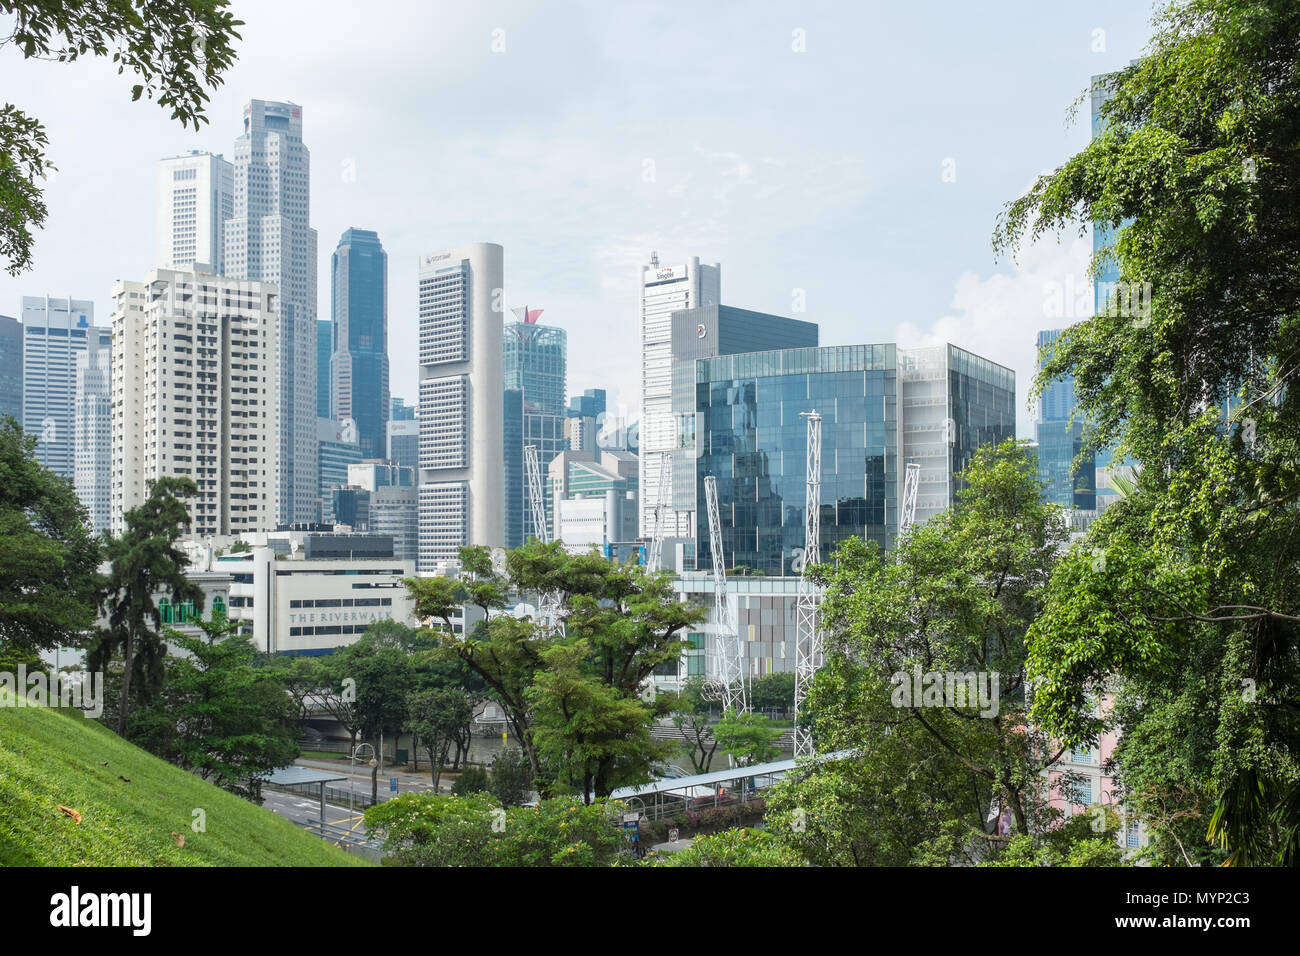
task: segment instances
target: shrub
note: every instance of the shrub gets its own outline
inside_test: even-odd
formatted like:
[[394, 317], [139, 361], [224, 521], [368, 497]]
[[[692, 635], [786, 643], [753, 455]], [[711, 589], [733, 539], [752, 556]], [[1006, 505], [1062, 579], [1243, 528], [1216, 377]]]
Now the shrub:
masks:
[[457, 779], [453, 784], [451, 789], [453, 794], [460, 795], [466, 795], [485, 792], [489, 792], [489, 777], [486, 769], [478, 765], [466, 765]]

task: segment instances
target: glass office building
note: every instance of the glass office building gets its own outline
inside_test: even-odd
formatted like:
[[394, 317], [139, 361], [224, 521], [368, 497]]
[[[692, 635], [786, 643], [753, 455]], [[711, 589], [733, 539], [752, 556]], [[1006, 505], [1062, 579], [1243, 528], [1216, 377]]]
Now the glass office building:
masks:
[[330, 396], [331, 380], [330, 363], [333, 350], [333, 321], [328, 319], [317, 319], [317, 418], [332, 418], [332, 404]]
[[[1038, 448], [1038, 478], [1044, 483], [1043, 498], [1062, 507], [1085, 511], [1095, 510], [1097, 494], [1095, 454], [1079, 459], [1084, 452], [1084, 423], [1082, 417], [1070, 422], [1076, 403], [1074, 379], [1068, 375], [1054, 381], [1044, 388], [1040, 401], [1035, 431]], [[1039, 369], [1051, 358], [1051, 351], [1063, 330], [1045, 330], [1038, 333]]]
[[12, 317], [0, 315], [0, 415], [12, 416], [21, 426], [23, 419], [23, 347], [22, 326], [18, 319]]
[[517, 547], [524, 542], [524, 508], [508, 506], [523, 501], [526, 493], [523, 456], [524, 414], [522, 389], [505, 389], [503, 404], [504, 481], [507, 503], [505, 510], [505, 540], [508, 547]]
[[[734, 354], [696, 361], [696, 431], [690, 446], [696, 457], [697, 498], [704, 501], [703, 480], [710, 472], [717, 478], [724, 556], [728, 566], [766, 575], [790, 575], [804, 543], [807, 420], [802, 413], [815, 410], [822, 415], [821, 550], [826, 558], [838, 542], [854, 535], [891, 548], [898, 531], [898, 506], [904, 462], [913, 457], [922, 466], [917, 521], [950, 507], [961, 485], [957, 475], [980, 445], [1015, 436], [1014, 371], [952, 346], [902, 351], [891, 343]], [[697, 568], [712, 568], [706, 508], [697, 517]]]
[[387, 452], [387, 425], [390, 411], [389, 364], [387, 353], [387, 256], [376, 232], [351, 228], [343, 233], [332, 259], [333, 350], [330, 361], [331, 383], [330, 388], [331, 414], [323, 417], [354, 421], [364, 458], [384, 458]]
[[[522, 313], [532, 319], [506, 324], [503, 336], [503, 373], [505, 390], [521, 392], [522, 422], [517, 445], [509, 433], [505, 437], [506, 482], [505, 499], [506, 542], [508, 547], [517, 547], [530, 537], [538, 536], [527, 497], [527, 480], [523, 470], [523, 446], [537, 445], [543, 484], [550, 462], [565, 449], [566, 385], [566, 332], [560, 328], [536, 324], [535, 320], [540, 311], [523, 309]], [[507, 434], [514, 429], [508, 398], [505, 409]], [[551, 505], [545, 502], [549, 523]]]

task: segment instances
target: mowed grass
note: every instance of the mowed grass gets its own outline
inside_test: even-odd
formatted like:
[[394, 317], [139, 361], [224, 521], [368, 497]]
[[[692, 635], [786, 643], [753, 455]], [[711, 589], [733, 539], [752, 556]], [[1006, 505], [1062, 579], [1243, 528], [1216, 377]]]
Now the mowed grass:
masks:
[[[342, 866], [367, 864], [269, 811], [224, 791], [128, 743], [76, 710], [13, 706], [13, 695], [0, 699], [0, 866]], [[204, 810], [206, 832], [192, 830], [195, 809]], [[80, 814], [80, 823], [59, 809], [62, 805]], [[184, 846], [178, 846], [174, 834], [184, 837]]]

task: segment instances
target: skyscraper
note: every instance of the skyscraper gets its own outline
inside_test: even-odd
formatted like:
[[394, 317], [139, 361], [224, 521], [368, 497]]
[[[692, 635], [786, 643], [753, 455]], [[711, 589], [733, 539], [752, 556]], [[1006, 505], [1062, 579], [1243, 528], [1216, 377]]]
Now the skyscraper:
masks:
[[94, 531], [100, 534], [108, 529], [110, 520], [112, 449], [110, 378], [111, 349], [93, 334], [88, 340], [86, 351], [77, 356], [74, 420], [74, 487], [79, 499], [88, 511]]
[[431, 570], [438, 561], [458, 558], [458, 548], [467, 544], [498, 546], [504, 544], [504, 488], [502, 335], [503, 249], [498, 244], [476, 243], [422, 256], [418, 268], [420, 422], [419, 570]]
[[[837, 542], [854, 535], [889, 549], [897, 533], [905, 463], [910, 459], [921, 465], [916, 515], [918, 524], [951, 506], [962, 486], [958, 474], [968, 466], [976, 448], [1015, 436], [1014, 371], [951, 345], [905, 351], [889, 343], [732, 354], [696, 361], [698, 443], [695, 470], [701, 500], [705, 475], [716, 475], [724, 555], [728, 568], [744, 567], [770, 575], [790, 574], [805, 542], [806, 422], [800, 413], [815, 410], [822, 415], [821, 548], [824, 559]], [[706, 511], [697, 509], [697, 542], [709, 541]], [[713, 568], [709, 547], [697, 547], [697, 568]]]
[[397, 396], [390, 396], [390, 408], [389, 421], [415, 420], [416, 416], [416, 406], [406, 404], [404, 398]]
[[16, 419], [21, 427], [23, 420], [22, 408], [23, 396], [23, 346], [22, 325], [18, 319], [0, 315], [0, 416], [11, 416]]
[[335, 521], [332, 490], [337, 487], [345, 487], [349, 484], [348, 470], [351, 465], [360, 463], [364, 457], [357, 436], [355, 426], [350, 423], [345, 425], [333, 419], [317, 419], [319, 494], [320, 501], [318, 515], [320, 521], [327, 523]]
[[419, 467], [419, 423], [415, 416], [416, 408], [405, 404], [401, 397], [391, 397], [390, 402], [390, 417], [387, 428], [387, 450], [385, 458], [393, 464], [411, 468], [415, 473]]
[[157, 171], [157, 248], [155, 265], [161, 268], [186, 269], [199, 262], [216, 274], [224, 274], [224, 248], [225, 224], [234, 214], [234, 166], [220, 155], [192, 150], [189, 154], [161, 159]]
[[[659, 481], [659, 452], [676, 450], [677, 438], [672, 407], [672, 312], [720, 303], [720, 264], [701, 266], [697, 256], [680, 265], [660, 266], [657, 254], [652, 253], [650, 263], [638, 268], [638, 304], [642, 363], [641, 386], [641, 416], [639, 430], [641, 509], [640, 533], [643, 537], [653, 533], [655, 494]], [[694, 531], [687, 522], [670, 521], [664, 532], [669, 537], [693, 535]]]
[[819, 327], [812, 322], [722, 305], [706, 305], [673, 312], [670, 317], [672, 374], [673, 469], [666, 536], [693, 538], [699, 502], [696, 469], [692, 451], [696, 448], [697, 360], [729, 354], [799, 348], [815, 348], [819, 342]]
[[[564, 432], [566, 385], [566, 335], [563, 329], [536, 324], [542, 310], [524, 308], [513, 310], [521, 320], [505, 325], [503, 339], [503, 372], [506, 390], [518, 390], [522, 396], [522, 426], [518, 447], [505, 448], [508, 472], [506, 491], [506, 526], [508, 531], [521, 530], [519, 537], [507, 534], [507, 547], [517, 547], [530, 537], [540, 537], [540, 529], [535, 529], [522, 465], [524, 445], [537, 446], [541, 475], [545, 475], [550, 463], [564, 448]], [[510, 467], [515, 456], [522, 463], [518, 469]], [[552, 511], [548, 502], [543, 502], [546, 513]]]
[[507, 498], [507, 505], [504, 509], [504, 524], [505, 540], [508, 546], [516, 546], [524, 541], [524, 512], [517, 508], [509, 507], [509, 502], [517, 499], [526, 492], [526, 482], [524, 456], [524, 406], [522, 389], [505, 389], [503, 397], [503, 447], [504, 461], [503, 480]]
[[387, 258], [376, 232], [351, 228], [344, 232], [332, 257], [334, 349], [330, 362], [332, 411], [330, 417], [355, 422], [359, 443], [365, 458], [385, 457], [389, 411], [389, 362], [387, 352]]
[[316, 413], [318, 418], [332, 418], [330, 361], [333, 350], [333, 333], [334, 323], [328, 319], [318, 319], [317, 324], [317, 390]]
[[566, 412], [565, 429], [565, 447], [569, 450], [580, 450], [593, 451], [597, 446], [596, 439], [606, 412], [606, 391], [602, 389], [586, 389], [582, 395], [571, 398]]
[[93, 327], [93, 303], [89, 301], [43, 297], [22, 297], [23, 362], [23, 431], [38, 437], [36, 452], [38, 460], [61, 476], [71, 479], [74, 475], [73, 437], [76, 376], [76, 356], [86, 351], [88, 339], [97, 335], [104, 348], [110, 347], [111, 330]]
[[226, 224], [224, 253], [226, 272], [231, 277], [275, 283], [279, 293], [278, 387], [279, 439], [276, 510], [277, 522], [309, 522], [316, 516], [318, 499], [316, 415], [316, 323], [317, 233], [309, 224], [309, 152], [302, 140], [302, 108], [292, 103], [252, 100], [244, 106], [243, 131], [234, 144], [234, 211]]
[[149, 482], [165, 476], [190, 477], [198, 486], [198, 495], [187, 503], [195, 536], [230, 535], [273, 530], [279, 393], [277, 378], [278, 294], [273, 284], [229, 279], [202, 271], [157, 270], [142, 282], [118, 281], [114, 287], [112, 375], [112, 473], [110, 526], [116, 533], [124, 529], [124, 514], [146, 500]]
[[[1097, 497], [1095, 456], [1090, 454], [1077, 469], [1075, 463], [1084, 450], [1084, 422], [1081, 415], [1071, 422], [1076, 403], [1073, 377], [1067, 375], [1051, 383], [1044, 389], [1040, 400], [1035, 430], [1037, 446], [1039, 480], [1045, 483], [1044, 498], [1062, 507], [1085, 511], [1095, 510]], [[1047, 330], [1038, 332], [1039, 371], [1051, 357], [1051, 350], [1063, 330]]]

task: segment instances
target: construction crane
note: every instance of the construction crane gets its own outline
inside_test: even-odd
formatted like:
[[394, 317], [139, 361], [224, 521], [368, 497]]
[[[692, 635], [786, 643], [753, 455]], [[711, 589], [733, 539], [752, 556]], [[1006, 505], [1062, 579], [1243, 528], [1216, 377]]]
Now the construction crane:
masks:
[[653, 524], [651, 538], [648, 549], [646, 567], [650, 573], [660, 571], [664, 533], [665, 516], [670, 504], [672, 468], [672, 452], [665, 451], [658, 454], [659, 465], [657, 489], [654, 501]]
[[745, 676], [741, 644], [728, 598], [725, 563], [722, 541], [716, 482], [716, 477], [710, 473], [704, 480], [704, 485], [710, 535], [710, 543], [715, 590], [715, 621], [717, 628], [715, 643], [715, 673], [722, 687], [710, 687], [708, 696], [724, 700], [724, 709], [742, 713], [748, 710]]
[[812, 756], [815, 752], [812, 736], [802, 711], [816, 671], [822, 663], [822, 640], [820, 625], [821, 590], [809, 576], [809, 568], [820, 563], [821, 441], [823, 420], [817, 411], [800, 413], [807, 421], [805, 528], [805, 543], [796, 604], [797, 632], [794, 752], [795, 757]]
[[[537, 446], [531, 444], [524, 447], [524, 460], [530, 509], [535, 538], [543, 544], [551, 543], [546, 519], [539, 459]], [[561, 595], [557, 590], [540, 594], [537, 620], [540, 626], [546, 631], [563, 635], [564, 627], [561, 609]]]
[[905, 479], [903, 496], [900, 509], [898, 531], [898, 538], [902, 537], [910, 528], [914, 524], [919, 484], [920, 465], [909, 459], [905, 468]]

